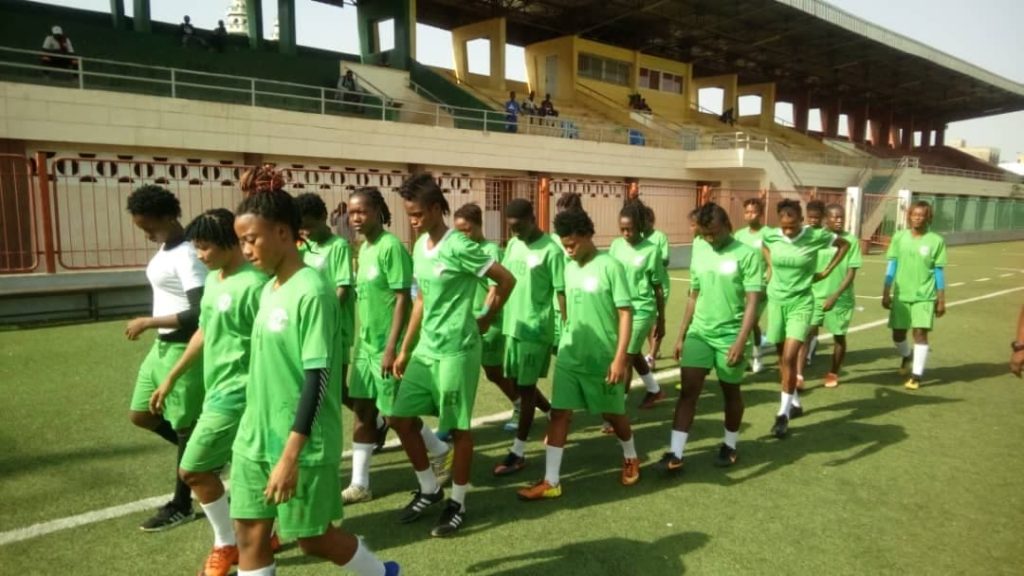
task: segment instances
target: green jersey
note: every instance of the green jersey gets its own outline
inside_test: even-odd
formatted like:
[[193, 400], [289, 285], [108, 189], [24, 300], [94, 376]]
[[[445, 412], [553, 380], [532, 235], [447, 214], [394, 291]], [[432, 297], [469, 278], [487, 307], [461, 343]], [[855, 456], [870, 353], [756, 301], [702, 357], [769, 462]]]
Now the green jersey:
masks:
[[[846, 254], [829, 276], [814, 284], [812, 288], [816, 300], [824, 300], [832, 296], [839, 288], [848, 271], [852, 269], [859, 269], [862, 265], [862, 258], [859, 239], [848, 233], [844, 232], [838, 235], [849, 243], [850, 247]], [[834, 245], [830, 246], [818, 252], [816, 272], [820, 272], [825, 269], [836, 253], [837, 249]], [[855, 300], [853, 283], [851, 283], [836, 300], [836, 305], [842, 307], [853, 307]]]
[[304, 266], [283, 284], [275, 288], [273, 279], [264, 286], [253, 330], [247, 403], [233, 447], [234, 452], [252, 461], [274, 464], [279, 460], [291, 431], [305, 380], [305, 370], [328, 369], [330, 376], [310, 435], [299, 457], [300, 465], [335, 465], [339, 463], [342, 449], [341, 426], [341, 348], [337, 297], [334, 291], [315, 270]]
[[763, 244], [763, 237], [766, 231], [770, 230], [768, 226], [763, 226], [756, 231], [747, 226], [735, 232], [733, 235], [736, 240], [760, 252]]
[[666, 234], [659, 230], [654, 230], [647, 236], [647, 240], [654, 244], [657, 249], [658, 254], [664, 266], [667, 266], [670, 259], [670, 250], [668, 238]]
[[643, 319], [657, 316], [657, 305], [655, 291], [655, 286], [660, 286], [664, 275], [664, 267], [656, 246], [647, 239], [642, 240], [633, 246], [622, 237], [613, 240], [608, 254], [622, 264], [625, 271], [631, 296], [634, 317]]
[[618, 343], [619, 309], [631, 308], [632, 301], [624, 267], [615, 259], [607, 254], [598, 254], [582, 268], [576, 261], [567, 262], [565, 270], [565, 289], [567, 313], [567, 322], [562, 330], [557, 361], [563, 367], [579, 373], [604, 376], [615, 357]]
[[911, 230], [903, 230], [897, 232], [892, 238], [886, 256], [888, 260], [895, 260], [897, 265], [892, 297], [902, 302], [935, 301], [937, 297], [934, 269], [947, 266], [948, 261], [944, 239], [936, 233], [929, 231], [920, 236], [914, 236]]
[[550, 305], [557, 292], [564, 292], [564, 274], [566, 259], [562, 249], [548, 234], [542, 234], [530, 245], [516, 237], [509, 241], [502, 264], [516, 278], [516, 285], [504, 309], [503, 334], [524, 341], [551, 344], [553, 339], [555, 309]]
[[480, 338], [475, 316], [475, 303], [481, 280], [495, 261], [494, 257], [485, 253], [481, 247], [461, 233], [449, 230], [434, 248], [428, 248], [429, 234], [423, 234], [416, 242], [413, 253], [413, 269], [420, 296], [423, 300], [423, 316], [416, 353], [436, 358], [444, 356], [461, 354], [472, 347], [474, 341]]
[[723, 248], [716, 250], [709, 244], [691, 267], [691, 290], [699, 292], [689, 330], [710, 338], [735, 337], [740, 331], [746, 304], [746, 294], [750, 292], [760, 293], [763, 289], [764, 260], [760, 252], [733, 238]]
[[767, 291], [768, 299], [783, 305], [810, 293], [817, 265], [818, 252], [827, 248], [834, 242], [835, 236], [832, 232], [824, 229], [805, 226], [795, 238], [786, 237], [781, 228], [774, 228], [766, 231], [762, 238], [764, 245], [770, 252], [771, 276]]
[[[332, 234], [328, 239], [321, 243], [310, 240], [300, 246], [300, 252], [306, 265], [320, 271], [330, 287], [353, 287], [354, 281], [350, 244], [346, 239]], [[355, 326], [355, 294], [348, 293], [340, 308], [340, 324], [342, 332], [341, 340], [344, 348], [348, 348], [352, 346]]]
[[221, 279], [221, 270], [212, 271], [208, 274], [200, 307], [199, 326], [203, 333], [203, 374], [205, 385], [204, 410], [209, 409], [227, 415], [240, 416], [245, 408], [249, 368], [251, 336], [262, 290], [269, 278], [246, 261], [233, 275]]
[[[402, 243], [394, 234], [385, 231], [373, 242], [366, 241], [362, 244], [359, 254], [359, 263], [356, 279], [356, 293], [358, 306], [359, 328], [359, 350], [372, 356], [382, 355], [385, 351], [390, 333], [396, 301], [396, 291], [409, 290], [412, 283], [412, 262], [408, 251]], [[402, 343], [400, 334], [398, 344]]]
[[[490, 287], [494, 285], [493, 281], [485, 277], [480, 277], [474, 299], [474, 316], [477, 317], [481, 316], [485, 313], [484, 308]], [[501, 250], [498, 244], [485, 239], [477, 244], [484, 253], [495, 262], [501, 261]], [[502, 319], [502, 311], [494, 316], [486, 334], [484, 336], [497, 336], [501, 333]]]

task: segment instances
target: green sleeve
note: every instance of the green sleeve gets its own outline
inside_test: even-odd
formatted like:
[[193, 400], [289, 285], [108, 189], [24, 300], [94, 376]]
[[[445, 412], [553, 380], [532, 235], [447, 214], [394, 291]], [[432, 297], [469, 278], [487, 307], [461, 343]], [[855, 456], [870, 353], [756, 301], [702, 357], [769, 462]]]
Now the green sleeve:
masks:
[[651, 276], [650, 281], [653, 286], [658, 286], [662, 285], [663, 278], [665, 277], [665, 268], [663, 263], [657, 250], [653, 250], [652, 253], [651, 263], [649, 267]]
[[765, 264], [762, 256], [752, 249], [751, 252], [744, 256], [740, 261], [740, 267], [744, 289], [747, 292], [761, 292], [764, 287], [763, 279], [765, 272]]
[[489, 269], [492, 264], [497, 261], [496, 257], [496, 251], [490, 255], [478, 244], [466, 238], [459, 233], [452, 245], [452, 253], [456, 266], [464, 272], [471, 274], [478, 277], [483, 277]]
[[846, 257], [848, 268], [858, 269], [862, 267], [862, 254], [859, 239], [851, 234], [847, 234], [846, 239], [850, 244], [850, 247]]
[[899, 231], [893, 235], [890, 241], [890, 244], [887, 250], [886, 255], [887, 260], [898, 260], [899, 249], [898, 247], [903, 235], [903, 231]]
[[548, 263], [552, 279], [553, 287], [556, 292], [564, 292], [565, 288], [564, 274], [565, 266], [565, 258], [563, 253], [559, 250], [557, 246], [553, 246], [547, 253]]
[[301, 358], [303, 370], [329, 368], [328, 360], [329, 356], [328, 347], [334, 343], [334, 336], [329, 319], [332, 315], [330, 309], [331, 305], [337, 306], [332, 297], [314, 292], [310, 292], [302, 295], [298, 308], [298, 322]]
[[354, 282], [352, 271], [352, 262], [350, 246], [348, 242], [344, 239], [340, 239], [331, 251], [330, 257], [331, 261], [330, 263], [334, 274], [333, 282], [336, 287], [345, 286], [352, 286]]
[[691, 264], [690, 273], [690, 289], [693, 291], [700, 291], [700, 273], [695, 273]]
[[389, 288], [393, 290], [399, 290], [410, 289], [412, 282], [412, 261], [405, 247], [398, 241], [387, 243], [379, 253], [383, 272]]
[[946, 249], [946, 245], [943, 238], [937, 235], [937, 244], [935, 250], [935, 258], [934, 267], [946, 267], [948, 263], [948, 258]]
[[614, 303], [617, 308], [632, 308], [632, 301], [624, 267], [617, 261], [611, 261], [607, 267], [607, 271], [611, 276], [609, 279]]

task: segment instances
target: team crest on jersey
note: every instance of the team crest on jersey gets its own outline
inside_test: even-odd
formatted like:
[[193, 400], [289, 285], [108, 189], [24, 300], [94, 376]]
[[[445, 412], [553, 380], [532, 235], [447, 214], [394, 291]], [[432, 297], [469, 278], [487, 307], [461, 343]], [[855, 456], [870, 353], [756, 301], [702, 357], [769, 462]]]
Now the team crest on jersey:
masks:
[[528, 268], [532, 269], [540, 265], [542, 261], [538, 255], [534, 254], [529, 254], [526, 259], [526, 263]]
[[591, 293], [596, 292], [599, 286], [599, 279], [596, 277], [590, 276], [583, 279], [582, 285], [582, 289], [587, 292]]
[[763, 240], [759, 238], [755, 240], [754, 239], [753, 246], [759, 249], [763, 247]]
[[282, 308], [277, 308], [270, 311], [267, 323], [267, 329], [272, 332], [280, 332], [284, 330], [288, 321], [287, 311]]
[[232, 298], [230, 294], [225, 293], [220, 296], [217, 302], [217, 307], [220, 312], [225, 312], [229, 310], [231, 306], [232, 302]]
[[736, 260], [725, 260], [720, 263], [719, 268], [719, 272], [722, 274], [729, 275], [734, 274], [737, 270], [738, 266]]
[[927, 245], [923, 245], [919, 247], [918, 251], [921, 256], [928, 256], [930, 252], [930, 247]]
[[633, 265], [636, 267], [641, 267], [645, 264], [646, 256], [641, 254], [642, 255], [638, 255], [633, 258]]
[[446, 267], [443, 262], [439, 262], [434, 265], [433, 269], [433, 273], [435, 277], [439, 277], [446, 271]]
[[368, 280], [373, 280], [377, 278], [380, 273], [379, 268], [375, 265], [371, 265], [367, 267], [367, 272], [366, 272]]
[[323, 256], [314, 255], [310, 257], [309, 264], [310, 266], [319, 270], [323, 267], [325, 260]]

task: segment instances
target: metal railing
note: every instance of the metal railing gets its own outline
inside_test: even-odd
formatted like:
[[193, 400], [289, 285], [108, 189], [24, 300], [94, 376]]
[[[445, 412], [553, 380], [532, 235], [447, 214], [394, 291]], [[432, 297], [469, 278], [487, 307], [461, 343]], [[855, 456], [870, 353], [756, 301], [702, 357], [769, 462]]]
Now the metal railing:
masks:
[[1024, 178], [1010, 173], [989, 172], [929, 165], [920, 165], [919, 167], [923, 174], [949, 176], [1002, 182], [1015, 183], [1019, 183], [1024, 182]]
[[36, 206], [37, 196], [32, 163], [24, 156], [9, 154], [0, 154], [0, 273], [21, 273], [35, 271], [39, 265], [39, 257], [42, 252]]

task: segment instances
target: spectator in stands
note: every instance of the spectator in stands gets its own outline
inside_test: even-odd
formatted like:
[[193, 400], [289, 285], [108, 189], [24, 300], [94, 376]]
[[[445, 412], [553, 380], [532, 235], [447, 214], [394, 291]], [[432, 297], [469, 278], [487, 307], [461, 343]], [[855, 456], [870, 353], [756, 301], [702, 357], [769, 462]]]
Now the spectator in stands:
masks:
[[531, 91], [528, 97], [522, 104], [521, 109], [523, 114], [532, 116], [539, 114], [539, 108], [535, 101], [535, 92]]
[[731, 126], [735, 126], [735, 112], [733, 108], [728, 108], [719, 116], [719, 120], [723, 123], [728, 124]]
[[41, 57], [42, 64], [58, 68], [64, 68], [73, 69], [77, 67], [77, 60], [73, 58], [61, 57], [57, 54], [63, 55], [74, 54], [74, 48], [69, 38], [63, 34], [61, 26], [53, 26], [51, 29], [51, 34], [45, 37], [42, 47], [43, 51], [49, 53]]
[[212, 48], [218, 52], [223, 52], [226, 46], [228, 34], [223, 20], [218, 20], [218, 26], [214, 30], [210, 42]]
[[506, 132], [512, 133], [516, 133], [518, 128], [518, 116], [521, 112], [521, 108], [516, 98], [516, 94], [513, 90], [509, 95], [509, 100], [505, 103], [506, 121]]
[[352, 103], [356, 105], [356, 113], [362, 113], [362, 107], [358, 105], [362, 103], [362, 97], [360, 93], [360, 88], [355, 77], [354, 72], [350, 69], [346, 69], [345, 74], [340, 77], [337, 86], [339, 99], [347, 103]]
[[551, 96], [548, 92], [545, 97], [541, 104], [541, 116], [559, 117], [559, 112], [555, 109], [551, 100]]
[[188, 47], [187, 46], [192, 43], [197, 43], [202, 46], [206, 46], [206, 42], [197, 34], [195, 29], [191, 22], [190, 16], [185, 15], [182, 22], [179, 26], [179, 32], [181, 39], [182, 46]]
[[653, 111], [646, 101], [646, 99], [642, 97], [640, 99], [640, 111], [650, 113], [654, 112]]

